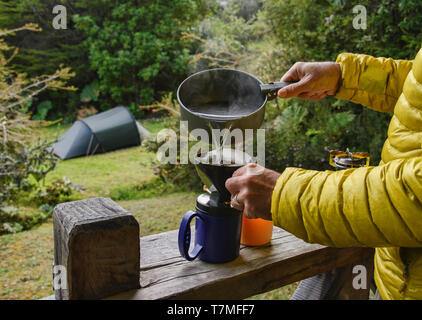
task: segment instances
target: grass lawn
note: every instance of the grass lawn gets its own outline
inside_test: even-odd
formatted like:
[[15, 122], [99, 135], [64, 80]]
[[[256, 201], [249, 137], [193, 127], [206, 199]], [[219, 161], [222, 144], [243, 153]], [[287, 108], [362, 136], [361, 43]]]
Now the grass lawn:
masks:
[[[33, 229], [14, 234], [0, 235], [0, 299], [38, 299], [52, 294], [53, 234], [52, 219]], [[75, 184], [82, 185], [85, 190], [82, 194], [77, 194], [77, 198], [87, 198], [100, 196], [107, 197], [116, 190], [123, 189], [129, 189], [149, 180], [154, 176], [150, 164], [155, 155], [150, 153], [141, 152], [139, 147], [133, 147], [103, 154], [67, 160], [59, 162], [56, 169], [47, 178], [47, 182], [65, 176]], [[118, 204], [133, 214], [140, 224], [141, 228], [141, 236], [177, 229], [181, 219], [185, 212], [192, 209], [197, 195], [202, 190], [194, 190], [190, 192], [164, 194], [154, 198], [130, 199], [126, 201], [118, 201]], [[288, 299], [296, 285], [291, 285], [263, 294], [252, 297], [254, 299]], [[70, 126], [55, 126], [37, 130], [37, 135], [44, 138], [56, 138]], [[163, 127], [158, 119], [141, 123], [153, 134], [157, 132]]]
[[98, 195], [109, 196], [110, 192], [114, 189], [136, 185], [149, 180], [153, 177], [153, 173], [150, 167], [151, 162], [154, 158], [154, 154], [141, 152], [139, 147], [131, 147], [133, 148], [123, 149], [93, 156], [83, 157], [61, 161], [57, 165], [56, 169], [46, 178], [47, 182], [64, 176], [69, 177], [73, 184], [81, 185], [86, 189], [85, 194], [90, 197]]
[[[53, 229], [52, 222], [50, 221], [35, 229], [14, 234], [0, 236], [0, 299], [38, 299], [53, 294], [52, 285], [53, 244]], [[196, 197], [194, 193], [183, 193], [179, 194], [172, 194], [156, 198], [118, 202], [121, 206], [133, 214], [140, 224], [141, 236], [177, 229], [181, 219], [185, 212], [191, 209]]]
[[[153, 177], [153, 173], [151, 169], [151, 162], [155, 155], [151, 153], [141, 152], [140, 147], [132, 147], [102, 154], [92, 156], [76, 158], [63, 161], [59, 161], [55, 170], [47, 176], [46, 181], [47, 183], [57, 178], [67, 177], [75, 184], [82, 185], [86, 190], [85, 198], [101, 195], [102, 196], [108, 196], [112, 190], [136, 185], [149, 180]], [[60, 126], [60, 125], [37, 130], [38, 135], [43, 138], [53, 139], [57, 138], [71, 126], [69, 125]], [[153, 134], [156, 133], [163, 128], [161, 121], [157, 120], [142, 121], [142, 125]]]

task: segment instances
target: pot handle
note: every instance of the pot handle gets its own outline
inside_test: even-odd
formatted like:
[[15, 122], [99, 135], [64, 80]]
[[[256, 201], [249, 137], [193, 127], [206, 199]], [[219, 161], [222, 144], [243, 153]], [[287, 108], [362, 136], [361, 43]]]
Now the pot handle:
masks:
[[271, 82], [267, 84], [260, 84], [261, 93], [264, 94], [268, 95], [268, 100], [272, 100], [272, 99], [276, 98], [278, 90], [283, 88], [294, 83], [296, 83], [299, 81], [295, 81], [291, 82]]

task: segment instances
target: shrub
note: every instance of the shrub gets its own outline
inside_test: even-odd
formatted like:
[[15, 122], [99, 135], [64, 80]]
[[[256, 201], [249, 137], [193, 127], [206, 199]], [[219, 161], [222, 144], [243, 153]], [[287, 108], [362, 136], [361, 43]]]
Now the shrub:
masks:
[[0, 235], [8, 233], [15, 233], [30, 229], [34, 226], [39, 224], [45, 221], [49, 218], [50, 214], [40, 211], [29, 214], [22, 213], [16, 208], [11, 206], [0, 208]]
[[[193, 31], [184, 36], [199, 42], [199, 49], [193, 60], [197, 69], [213, 67], [230, 67], [247, 71], [258, 76], [264, 81], [277, 81], [295, 61], [332, 61], [343, 51], [365, 53], [377, 56], [390, 56], [397, 59], [412, 59], [422, 43], [422, 30], [419, 25], [422, 18], [422, 2], [407, 0], [396, 1], [386, 0], [376, 2], [367, 0], [358, 2], [367, 8], [368, 16], [368, 30], [353, 30], [353, 20], [356, 15], [352, 10], [356, 3], [339, 0], [266, 0], [264, 4], [264, 9], [247, 15], [239, 14], [239, 5], [218, 6], [213, 15], [201, 21]], [[328, 164], [328, 151], [334, 149], [369, 152], [371, 156], [371, 165], [377, 165], [380, 160], [380, 152], [386, 137], [388, 125], [391, 115], [379, 113], [345, 101], [337, 100], [331, 97], [318, 102], [295, 99], [285, 100], [279, 99], [267, 105], [265, 126], [266, 130], [266, 155], [267, 167], [282, 171], [288, 166], [293, 166], [320, 170], [331, 169]], [[188, 166], [172, 166], [156, 165], [157, 174], [163, 178], [171, 180], [180, 175], [180, 182], [190, 184], [194, 178], [190, 178], [193, 168]]]
[[[150, 180], [139, 185], [135, 186], [113, 189], [110, 193], [110, 198], [116, 201], [121, 201], [141, 199], [156, 197], [160, 197], [166, 194], [195, 190], [195, 189], [189, 187], [189, 185], [179, 180], [180, 181], [169, 182], [169, 179], [161, 179], [163, 178], [158, 176]], [[195, 188], [200, 191], [201, 184], [198, 184]]]
[[[177, 186], [193, 190], [202, 188], [203, 184], [196, 172], [195, 166], [191, 163], [182, 165], [178, 164], [162, 163], [155, 158], [152, 164], [155, 174], [159, 177], [161, 182], [164, 182], [168, 189], [173, 189], [173, 186]], [[147, 151], [157, 153], [161, 145], [163, 145], [166, 141], [157, 142], [157, 136], [152, 136], [142, 142], [142, 147]], [[179, 126], [180, 116], [165, 117], [166, 124], [165, 126], [175, 131], [177, 136], [177, 142], [180, 146], [180, 130]], [[178, 159], [180, 159], [180, 148], [178, 148]]]
[[300, 167], [308, 169], [325, 170], [334, 169], [328, 165], [329, 150], [349, 150], [369, 152], [371, 156], [371, 165], [377, 165], [380, 160], [380, 151], [387, 135], [387, 131], [389, 115], [385, 115], [366, 109], [361, 108], [353, 112], [345, 107], [337, 106], [345, 102], [329, 98], [323, 102], [317, 103], [294, 99], [284, 101], [281, 106], [282, 111], [280, 116], [275, 105], [267, 105], [266, 124], [266, 161], [267, 167], [282, 172], [287, 166]]
[[196, 1], [191, 0], [171, 1], [166, 0], [152, 1], [143, 1], [141, 6], [138, 0], [116, 1], [103, 3], [110, 13], [103, 19], [97, 22], [94, 15], [79, 16], [75, 15], [74, 19], [77, 24], [77, 28], [84, 31], [87, 35], [86, 43], [89, 49], [89, 61], [92, 68], [97, 71], [100, 81], [100, 91], [103, 98], [109, 98], [110, 102], [128, 105], [133, 113], [139, 113], [138, 106], [150, 104], [160, 97], [160, 92], [172, 90], [186, 76], [188, 63], [191, 57], [189, 42], [182, 42], [180, 39], [182, 32], [187, 30], [200, 16], [201, 8]]
[[[18, 73], [10, 67], [10, 63], [17, 54], [18, 49], [6, 44], [3, 37], [22, 30], [40, 31], [36, 25], [29, 24], [17, 29], [6, 31], [0, 30], [0, 116], [2, 129], [0, 131], [0, 212], [2, 225], [0, 229], [10, 232], [19, 231], [38, 221], [42, 220], [43, 215], [19, 220], [17, 215], [10, 204], [22, 197], [40, 188], [40, 183], [50, 171], [55, 168], [57, 159], [49, 150], [51, 143], [42, 141], [33, 144], [29, 142], [32, 132], [31, 128], [37, 123], [29, 120], [29, 116], [23, 113], [31, 99], [41, 92], [47, 89], [74, 89], [66, 86], [64, 82], [73, 76], [68, 68], [61, 68], [53, 74], [38, 76], [28, 79], [25, 74]], [[39, 109], [40, 113], [47, 104]]]
[[0, 154], [1, 165], [0, 170], [0, 199], [1, 203], [15, 199], [21, 191], [29, 192], [35, 189], [46, 175], [56, 167], [57, 158], [49, 150], [50, 143], [44, 142], [32, 147], [22, 146], [18, 148], [8, 148], [7, 150], [3, 150]]
[[[67, 82], [81, 90], [98, 78], [94, 70], [89, 69], [88, 50], [84, 42], [86, 35], [83, 31], [76, 29], [72, 20], [72, 14], [89, 15], [94, 15], [96, 20], [101, 21], [109, 8], [103, 4], [110, 1], [102, 0], [67, 0], [66, 2], [54, 0], [0, 0], [0, 29], [15, 29], [27, 23], [35, 23], [41, 27], [43, 32], [21, 32], [9, 40], [10, 45], [20, 46], [20, 53], [12, 62], [12, 68], [19, 73], [27, 73], [30, 78], [42, 74], [50, 74], [54, 73], [58, 65], [63, 64], [74, 70], [75, 76]], [[49, 119], [64, 117], [72, 118], [81, 103], [79, 92], [67, 91], [56, 92], [52, 91], [46, 91], [34, 98], [34, 102], [28, 110], [36, 114], [38, 104], [44, 101], [51, 101], [54, 107], [48, 114]], [[66, 7], [68, 16], [67, 29], [55, 30], [52, 24], [53, 15], [52, 10], [57, 4], [62, 4]]]
[[80, 186], [72, 184], [70, 180], [66, 177], [61, 177], [63, 178], [53, 180], [50, 184], [44, 187], [38, 188], [35, 193], [31, 197], [31, 202], [40, 205], [40, 208], [44, 208], [43, 212], [51, 208], [51, 210], [54, 206], [69, 199], [72, 194], [76, 191], [81, 191], [83, 190]]
[[[280, 43], [285, 47], [286, 57], [291, 64], [297, 61], [324, 60], [332, 60], [336, 58], [337, 54], [343, 51], [365, 53], [376, 56], [386, 56], [398, 59], [412, 59], [420, 48], [422, 41], [422, 30], [419, 25], [422, 18], [422, 2], [412, 0], [402, 0], [398, 1], [390, 0], [375, 1], [365, 0], [357, 2], [341, 0], [267, 0], [265, 4], [265, 18]], [[364, 6], [367, 10], [367, 30], [355, 30], [353, 26], [353, 19], [357, 16], [353, 12], [353, 7], [358, 4]]]
[[[265, 4], [265, 11], [263, 16], [283, 53], [284, 64], [279, 64], [280, 75], [284, 73], [290, 65], [297, 61], [315, 61], [334, 60], [341, 51], [364, 53], [376, 56], [385, 56], [400, 59], [412, 59], [420, 47], [422, 40], [422, 30], [419, 25], [422, 18], [422, 2], [407, 0], [395, 1], [360, 1], [359, 4], [367, 8], [367, 30], [354, 30], [353, 21], [356, 15], [352, 10], [357, 3], [341, 0], [329, 1], [307, 0], [296, 1], [284, 0], [268, 0]], [[308, 113], [299, 128], [277, 127], [277, 122], [268, 117], [270, 121], [267, 137], [268, 165], [281, 170], [286, 166], [300, 166], [317, 169], [328, 169], [327, 163], [328, 153], [323, 150], [336, 149], [370, 152], [371, 164], [376, 165], [380, 160], [380, 153], [387, 134], [388, 125], [391, 115], [379, 113], [348, 102], [329, 98], [319, 102], [312, 102], [294, 99], [284, 103], [305, 107]]]

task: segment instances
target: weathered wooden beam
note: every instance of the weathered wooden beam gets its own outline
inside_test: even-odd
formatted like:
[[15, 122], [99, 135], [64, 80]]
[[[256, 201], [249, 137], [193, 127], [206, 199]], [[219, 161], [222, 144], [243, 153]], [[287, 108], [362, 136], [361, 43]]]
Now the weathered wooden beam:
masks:
[[139, 234], [139, 225], [133, 216], [108, 198], [94, 198], [60, 204], [55, 207], [53, 215], [54, 233], [54, 256], [53, 279], [56, 299], [99, 299], [132, 289], [139, 288], [140, 255]]
[[223, 264], [211, 264], [197, 260], [190, 262], [183, 259], [180, 255], [177, 244], [177, 230], [149, 236], [142, 238], [141, 281], [141, 288], [137, 290], [132, 290], [109, 297], [111, 299], [241, 299], [272, 290], [283, 286], [327, 271], [349, 265], [358, 264], [367, 259], [372, 259], [374, 250], [370, 248], [332, 248], [314, 244], [308, 244], [282, 229], [274, 227], [272, 242], [266, 247], [241, 247], [240, 254], [236, 260]]

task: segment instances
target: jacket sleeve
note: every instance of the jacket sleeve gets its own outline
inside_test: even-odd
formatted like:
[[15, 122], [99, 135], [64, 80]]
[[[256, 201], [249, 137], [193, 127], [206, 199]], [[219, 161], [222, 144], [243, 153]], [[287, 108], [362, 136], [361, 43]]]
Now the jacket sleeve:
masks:
[[412, 67], [412, 61], [402, 60], [394, 60], [391, 58], [375, 58], [371, 56], [362, 54], [342, 53], [337, 58], [336, 62], [340, 64], [342, 71], [341, 85], [335, 96], [336, 98], [353, 102], [381, 112], [392, 113], [395, 105], [402, 91], [403, 85], [407, 75]]
[[410, 247], [422, 247], [422, 157], [394, 160], [386, 164], [375, 167], [367, 167], [337, 171], [317, 171], [294, 168], [287, 168], [279, 178], [273, 191], [271, 208], [274, 224], [297, 236], [307, 242], [321, 244], [334, 247], [362, 246], [375, 247], [389, 247], [393, 246]]

